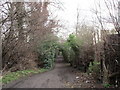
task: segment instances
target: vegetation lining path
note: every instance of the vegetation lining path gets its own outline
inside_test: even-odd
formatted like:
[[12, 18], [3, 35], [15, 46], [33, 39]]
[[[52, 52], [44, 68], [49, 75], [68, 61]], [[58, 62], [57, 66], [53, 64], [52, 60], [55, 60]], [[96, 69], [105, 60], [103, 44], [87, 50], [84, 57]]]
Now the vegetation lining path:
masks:
[[81, 72], [76, 70], [71, 67], [70, 66], [69, 64], [64, 62], [62, 57], [60, 55], [57, 59], [55, 67], [53, 70], [40, 74], [35, 75], [31, 77], [29, 77], [23, 80], [19, 80], [11, 83], [4, 86], [4, 88], [67, 88], [65, 87], [70, 88], [75, 88], [73, 87], [80, 88], [94, 87], [98, 87], [98, 88], [102, 86], [99, 85], [94, 83], [96, 82], [92, 81], [92, 79], [90, 80], [88, 80], [89, 78], [86, 74], [82, 73]]

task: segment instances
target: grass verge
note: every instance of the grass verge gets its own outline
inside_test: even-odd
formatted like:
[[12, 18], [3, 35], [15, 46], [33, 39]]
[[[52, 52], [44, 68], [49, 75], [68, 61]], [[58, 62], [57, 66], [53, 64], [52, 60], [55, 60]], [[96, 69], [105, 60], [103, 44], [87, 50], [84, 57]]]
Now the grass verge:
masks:
[[26, 70], [14, 72], [11, 72], [5, 75], [1, 78], [0, 77], [0, 82], [3, 82], [1, 83], [6, 84], [14, 80], [16, 80], [22, 77], [27, 76], [33, 74], [41, 73], [49, 70], [47, 69], [40, 69], [36, 70]]

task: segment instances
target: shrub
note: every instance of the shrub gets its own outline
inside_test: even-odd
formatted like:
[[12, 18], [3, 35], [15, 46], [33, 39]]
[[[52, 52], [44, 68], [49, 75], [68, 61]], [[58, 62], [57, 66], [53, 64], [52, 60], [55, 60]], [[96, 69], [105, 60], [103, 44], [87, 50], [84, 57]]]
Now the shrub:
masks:
[[62, 53], [65, 61], [71, 64], [72, 64], [72, 63], [75, 58], [75, 54], [73, 50], [69, 44], [68, 43], [64, 43], [63, 47], [62, 48]]
[[104, 86], [103, 87], [105, 88], [109, 88], [113, 85], [111, 85], [107, 83], [102, 85]]
[[68, 39], [67, 40], [63, 45], [62, 49], [62, 53], [65, 61], [70, 63], [72, 67], [73, 66], [76, 66], [77, 63], [75, 63], [78, 59], [79, 61], [79, 47], [77, 43], [77, 39], [75, 35], [71, 34], [70, 34]]
[[37, 49], [39, 56], [39, 61], [42, 62], [43, 62], [45, 68], [52, 68], [53, 67], [56, 55], [57, 47], [58, 49], [58, 44], [54, 41], [47, 41], [43, 42], [43, 43], [39, 45], [38, 50]]
[[94, 60], [93, 65], [91, 62], [88, 69], [88, 73], [91, 73], [93, 77], [97, 80], [99, 80], [100, 76], [100, 62], [95, 62]]

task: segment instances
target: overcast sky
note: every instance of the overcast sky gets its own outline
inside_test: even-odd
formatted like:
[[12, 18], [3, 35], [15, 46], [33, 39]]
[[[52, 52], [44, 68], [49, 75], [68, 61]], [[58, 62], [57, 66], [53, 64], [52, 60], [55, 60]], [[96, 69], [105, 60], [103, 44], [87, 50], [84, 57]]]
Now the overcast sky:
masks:
[[74, 30], [75, 32], [75, 26], [77, 19], [77, 8], [79, 8], [80, 17], [79, 18], [80, 23], [86, 22], [88, 25], [88, 23], [90, 24], [92, 20], [92, 17], [96, 16], [91, 11], [94, 7], [95, 0], [60, 0], [60, 1], [63, 5], [63, 11], [61, 10], [56, 11], [57, 15], [58, 13], [58, 19], [59, 17], [63, 25], [66, 25], [64, 26], [68, 29], [64, 29], [60, 31], [63, 33], [59, 34], [63, 36], [65, 35], [65, 36], [73, 32]]
[[[73, 24], [76, 20], [77, 14], [76, 16], [77, 10], [78, 7], [79, 9], [79, 10], [81, 18], [84, 18], [89, 19], [91, 17], [91, 12], [89, 11], [93, 8], [94, 2], [94, 0], [59, 0], [63, 3], [64, 9], [63, 13], [62, 11], [59, 13], [62, 13], [58, 15], [62, 18], [60, 19], [64, 19], [68, 21], [72, 24]], [[74, 22], [70, 22], [73, 21], [74, 21]], [[89, 18], [87, 18], [88, 16]]]
[[[80, 23], [84, 23], [84, 22], [89, 25], [91, 25], [94, 23], [91, 23], [96, 16], [92, 11], [94, 8], [95, 10], [95, 5], [100, 1], [101, 5], [101, 9], [103, 12], [102, 11], [103, 16], [107, 17], [108, 16], [106, 8], [104, 2], [104, 0], [58, 0], [63, 4], [64, 9], [63, 7], [64, 10], [63, 11], [61, 10], [56, 11], [57, 15], [58, 13], [58, 19], [59, 17], [63, 25], [66, 25], [64, 26], [68, 29], [64, 29], [60, 31], [63, 32], [59, 35], [65, 36], [70, 34], [68, 33], [73, 33], [71, 32], [75, 31], [75, 26], [77, 19], [77, 8], [79, 8], [80, 18], [79, 16], [79, 21]], [[106, 27], [104, 28], [110, 28], [114, 27], [110, 24], [108, 24], [104, 26]]]

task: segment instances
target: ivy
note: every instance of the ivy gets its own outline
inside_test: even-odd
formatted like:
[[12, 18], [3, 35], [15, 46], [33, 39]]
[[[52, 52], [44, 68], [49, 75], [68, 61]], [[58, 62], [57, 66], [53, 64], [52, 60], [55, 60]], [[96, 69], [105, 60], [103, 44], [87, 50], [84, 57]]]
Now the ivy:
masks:
[[38, 48], [39, 60], [44, 63], [44, 67], [47, 68], [52, 68], [54, 65], [55, 60], [57, 51], [58, 49], [58, 43], [54, 41], [44, 41], [46, 42], [42, 42], [42, 44], [40, 44]]
[[69, 64], [73, 65], [75, 60], [76, 60], [76, 57], [80, 56], [78, 55], [79, 49], [79, 45], [78, 47], [76, 36], [72, 34], [70, 34], [69, 37], [65, 43], [63, 44], [62, 49], [62, 53], [65, 61], [71, 63]]

